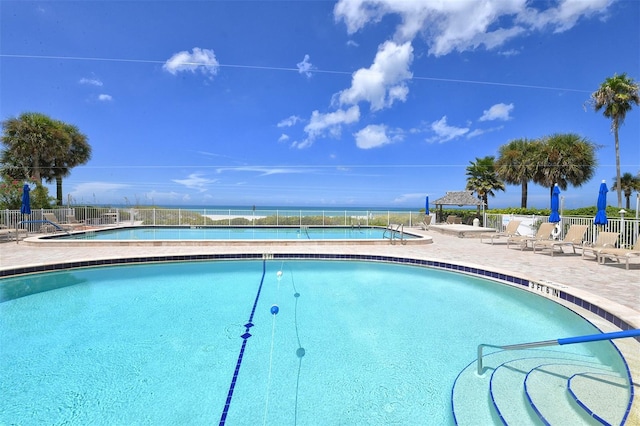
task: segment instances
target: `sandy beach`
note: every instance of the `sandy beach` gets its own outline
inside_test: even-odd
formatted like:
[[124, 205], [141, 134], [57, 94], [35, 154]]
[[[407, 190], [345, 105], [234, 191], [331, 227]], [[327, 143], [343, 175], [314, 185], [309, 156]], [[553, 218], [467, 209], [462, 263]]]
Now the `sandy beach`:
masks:
[[241, 218], [251, 221], [252, 220], [263, 219], [267, 217], [268, 216], [258, 215], [234, 215], [225, 214], [223, 215], [206, 215], [204, 216], [214, 221], [226, 220], [230, 220], [234, 219]]

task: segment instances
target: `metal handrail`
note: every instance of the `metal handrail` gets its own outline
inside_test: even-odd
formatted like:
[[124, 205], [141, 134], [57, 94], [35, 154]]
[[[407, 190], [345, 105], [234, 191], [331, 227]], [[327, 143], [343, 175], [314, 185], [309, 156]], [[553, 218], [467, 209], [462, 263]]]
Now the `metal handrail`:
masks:
[[405, 244], [406, 242], [404, 238], [404, 231], [403, 229], [404, 225], [399, 223], [395, 229], [393, 229], [393, 225], [389, 225], [385, 230], [383, 234], [383, 239], [386, 238], [387, 231], [390, 231], [389, 239], [391, 244], [395, 244], [394, 240], [398, 238], [395, 234], [400, 234], [400, 240], [401, 244]]
[[18, 226], [18, 225], [27, 224], [38, 223], [42, 223], [51, 225], [56, 229], [69, 235], [71, 234], [66, 230], [60, 226], [60, 225], [45, 219], [41, 220], [24, 220], [16, 223], [16, 231]]
[[605, 333], [564, 338], [553, 340], [541, 341], [502, 346], [487, 344], [480, 344], [477, 349], [478, 357], [477, 371], [478, 375], [482, 375], [484, 370], [483, 365], [483, 348], [486, 347], [495, 348], [505, 350], [519, 350], [546, 346], [561, 345], [590, 342], [595, 341], [610, 340], [624, 338], [635, 337], [640, 336], [640, 329], [633, 329], [624, 331]]

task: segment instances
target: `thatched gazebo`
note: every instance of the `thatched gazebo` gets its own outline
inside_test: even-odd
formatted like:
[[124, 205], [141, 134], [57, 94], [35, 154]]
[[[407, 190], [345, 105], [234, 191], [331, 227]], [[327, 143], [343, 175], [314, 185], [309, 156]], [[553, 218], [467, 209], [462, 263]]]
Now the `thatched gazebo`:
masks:
[[480, 214], [480, 209], [483, 202], [473, 195], [473, 191], [453, 191], [451, 192], [447, 192], [445, 196], [434, 201], [436, 208], [436, 222], [443, 222], [443, 205], [458, 206], [477, 206], [478, 217]]

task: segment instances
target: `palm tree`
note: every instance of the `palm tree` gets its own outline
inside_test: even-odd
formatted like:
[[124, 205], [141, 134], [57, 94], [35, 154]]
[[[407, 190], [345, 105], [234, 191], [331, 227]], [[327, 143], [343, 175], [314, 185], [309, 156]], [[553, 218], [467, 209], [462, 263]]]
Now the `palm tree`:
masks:
[[592, 93], [591, 100], [595, 111], [597, 112], [603, 109], [603, 115], [607, 118], [611, 119], [611, 129], [614, 134], [615, 143], [616, 165], [616, 185], [618, 200], [618, 207], [622, 207], [622, 187], [620, 183], [621, 176], [620, 171], [619, 139], [618, 134], [619, 127], [623, 124], [627, 114], [632, 108], [633, 104], [637, 105], [640, 103], [639, 88], [638, 84], [624, 73], [619, 76], [615, 73], [613, 77], [608, 77], [600, 86], [598, 90]]
[[537, 169], [536, 154], [540, 149], [541, 142], [534, 140], [529, 140], [525, 138], [513, 140], [499, 148], [499, 157], [495, 163], [496, 171], [499, 177], [509, 184], [517, 185], [521, 185], [521, 207], [526, 209], [528, 194], [528, 182], [534, 179]]
[[566, 134], [556, 134], [543, 138], [536, 160], [538, 164], [536, 173], [534, 177], [534, 182], [550, 189], [550, 196], [556, 182], [561, 190], [566, 190], [569, 184], [578, 187], [589, 181], [594, 175], [597, 164], [595, 153], [596, 146], [584, 138], [576, 134], [570, 133]]
[[[634, 190], [635, 191], [640, 191], [640, 177], [637, 177], [630, 173], [626, 171], [620, 178], [620, 183], [621, 189], [624, 193], [626, 201], [626, 209], [629, 210], [630, 208], [630, 198]], [[612, 186], [612, 190], [615, 189], [617, 190], [617, 177], [614, 177], [614, 185]]]
[[11, 176], [18, 179], [30, 178], [41, 185], [43, 176], [43, 168], [54, 160], [56, 151], [67, 148], [71, 141], [70, 137], [50, 118], [44, 114], [27, 112], [22, 114], [17, 118], [10, 118], [2, 123], [4, 131], [1, 140], [6, 147], [2, 154], [2, 162], [5, 166], [5, 171], [20, 174], [20, 176]]
[[3, 173], [19, 180], [31, 179], [41, 186], [43, 180], [50, 182], [57, 181], [57, 204], [62, 205], [62, 178], [68, 176], [71, 168], [87, 162], [91, 155], [91, 149], [87, 142], [87, 137], [78, 131], [78, 127], [50, 118], [42, 113], [22, 113], [18, 118], [10, 118], [2, 123], [4, 131], [1, 140], [6, 148], [2, 153], [0, 160], [3, 165]]
[[63, 200], [62, 179], [70, 174], [72, 168], [88, 162], [91, 156], [91, 148], [87, 141], [87, 137], [81, 133], [76, 126], [57, 121], [56, 124], [70, 137], [71, 141], [68, 147], [61, 147], [60, 151], [56, 153], [55, 159], [49, 168], [49, 175], [44, 179], [50, 182], [56, 181], [56, 193], [57, 205], [62, 205]]
[[466, 189], [474, 191], [480, 200], [482, 200], [486, 208], [488, 208], [488, 196], [495, 196], [494, 190], [505, 190], [504, 182], [499, 178], [495, 170], [494, 163], [496, 159], [492, 156], [487, 156], [483, 158], [476, 158], [476, 162], [470, 162], [470, 165], [466, 168], [467, 182]]

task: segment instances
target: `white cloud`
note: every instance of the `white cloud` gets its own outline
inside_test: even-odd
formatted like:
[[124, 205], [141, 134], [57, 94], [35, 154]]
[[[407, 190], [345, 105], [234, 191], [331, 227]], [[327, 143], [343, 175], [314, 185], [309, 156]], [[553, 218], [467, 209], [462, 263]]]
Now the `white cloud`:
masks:
[[510, 114], [514, 107], [513, 103], [509, 104], [500, 103], [492, 106], [488, 110], [484, 110], [482, 115], [478, 121], [486, 121], [501, 120], [506, 121], [511, 119]]
[[300, 74], [304, 74], [305, 75], [309, 78], [313, 76], [312, 75], [311, 70], [314, 69], [313, 65], [309, 62], [310, 56], [306, 53], [302, 62], [297, 63], [297, 67]]
[[172, 181], [180, 184], [185, 186], [190, 189], [195, 189], [201, 192], [205, 192], [208, 186], [216, 182], [216, 180], [208, 179], [202, 177], [202, 174], [194, 173], [189, 175], [186, 179], [173, 179]]
[[290, 167], [276, 167], [252, 166], [239, 166], [237, 167], [228, 167], [220, 168], [216, 170], [217, 173], [221, 173], [230, 171], [233, 172], [248, 172], [259, 173], [259, 176], [265, 176], [283, 174], [299, 174], [303, 173], [316, 172], [315, 170], [302, 167], [296, 167], [298, 168]]
[[[588, 1], [582, 0], [564, 0], [558, 2], [557, 6], [540, 11], [533, 8], [528, 8], [518, 15], [518, 21], [524, 24], [529, 25], [535, 29], [544, 29], [548, 27], [552, 28], [555, 33], [563, 32], [572, 28], [578, 21], [581, 17], [590, 17], [594, 15], [604, 13], [613, 1], [611, 0], [592, 0]], [[534, 1], [533, 6], [536, 5]]]
[[547, 6], [550, 2], [539, 2], [524, 0], [504, 1], [500, 0], [410, 1], [384, 0], [340, 0], [334, 8], [335, 21], [342, 21], [346, 24], [348, 33], [352, 34], [364, 28], [367, 24], [380, 22], [384, 16], [390, 14], [399, 15], [400, 19], [394, 39], [400, 42], [412, 40], [420, 33], [425, 36], [429, 45], [429, 53], [438, 56], [445, 55], [453, 51], [473, 50], [481, 46], [490, 49], [503, 45], [507, 41], [527, 32], [549, 28], [556, 32], [566, 31], [574, 26], [580, 18], [605, 13], [612, 0], [557, 0], [556, 6], [537, 11], [535, 7], [539, 5]]
[[304, 130], [307, 136], [302, 142], [294, 142], [293, 146], [302, 149], [311, 146], [316, 139], [327, 134], [336, 137], [340, 135], [342, 125], [357, 122], [360, 117], [359, 106], [355, 105], [347, 110], [339, 110], [331, 113], [323, 114], [318, 111], [313, 111], [309, 123], [305, 126]]
[[103, 82], [101, 80], [94, 78], [82, 78], [79, 80], [79, 84], [87, 85], [91, 85], [100, 87], [103, 86]]
[[497, 126], [499, 127], [495, 127], [487, 129], [475, 129], [472, 131], [466, 134], [466, 138], [469, 139], [479, 136], [483, 134], [501, 130], [505, 127], [503, 126]]
[[211, 78], [216, 75], [219, 67], [219, 64], [216, 58], [213, 50], [205, 49], [194, 47], [193, 52], [183, 51], [177, 53], [173, 55], [167, 60], [162, 68], [173, 75], [176, 75], [178, 72], [187, 71], [194, 73], [198, 70]]
[[98, 100], [101, 101], [107, 102], [112, 100], [113, 99], [111, 95], [105, 94], [101, 94], [99, 95], [98, 96]]
[[519, 50], [515, 49], [508, 49], [510, 50], [501, 51], [497, 52], [499, 55], [508, 57], [513, 56], [519, 55], [521, 53]]
[[396, 100], [405, 101], [408, 91], [405, 81], [412, 78], [412, 73], [408, 70], [413, 58], [413, 48], [409, 42], [399, 45], [390, 40], [380, 46], [373, 63], [370, 68], [361, 68], [352, 75], [351, 87], [339, 93], [338, 97], [340, 104], [354, 105], [361, 101], [366, 101], [370, 103], [372, 111], [376, 111], [392, 105]]
[[393, 203], [403, 203], [411, 201], [416, 201], [418, 200], [423, 202], [424, 204], [425, 196], [428, 194], [422, 193], [409, 193], [405, 194], [402, 194], [397, 197], [393, 200]]
[[291, 138], [288, 135], [283, 133], [278, 139], [278, 141], [279, 143], [288, 141]]
[[277, 124], [277, 127], [281, 128], [282, 127], [289, 127], [293, 126], [298, 122], [303, 120], [300, 117], [293, 115], [281, 121]]
[[398, 132], [390, 131], [386, 125], [370, 125], [355, 133], [354, 135], [357, 147], [363, 149], [368, 149], [380, 147], [402, 139], [402, 135]]
[[95, 181], [97, 182], [88, 182], [76, 185], [69, 193], [70, 196], [78, 202], [95, 203], [100, 203], [120, 196], [120, 191], [131, 187], [131, 185], [127, 184]]
[[452, 126], [447, 125], [447, 117], [443, 116], [440, 120], [436, 121], [431, 124], [431, 130], [437, 135], [427, 140], [429, 142], [434, 142], [443, 143], [463, 136], [469, 132], [469, 128], [463, 128]]
[[346, 46], [353, 47], [359, 47], [359, 44], [353, 40], [348, 40], [346, 44], [348, 45]]

